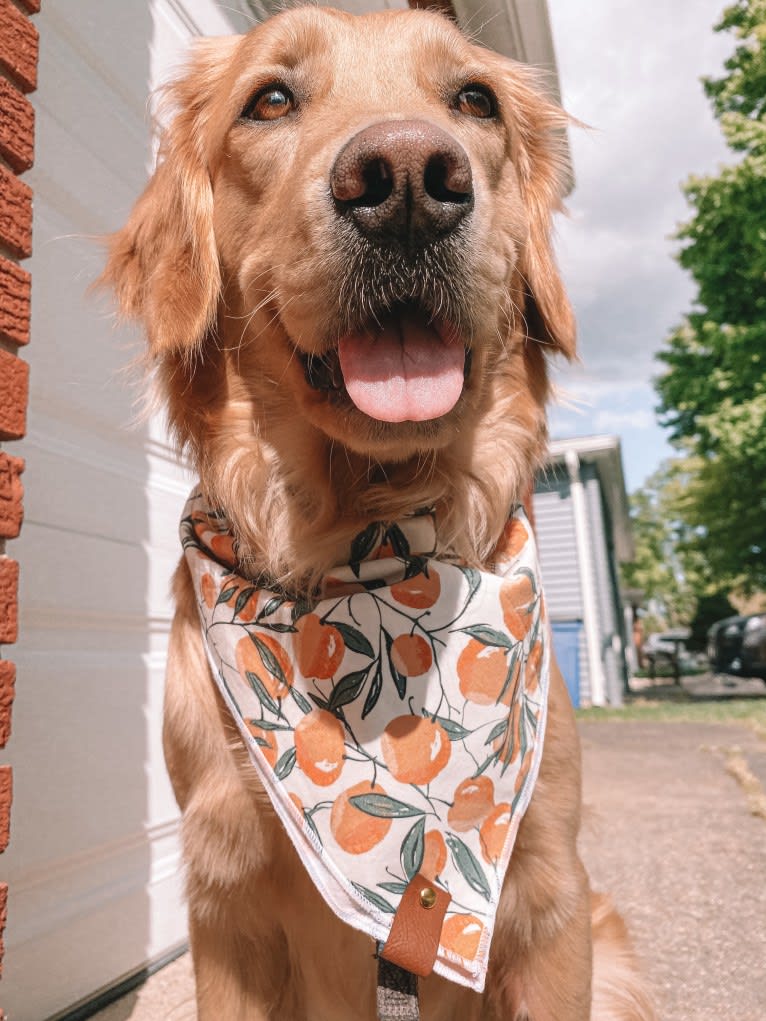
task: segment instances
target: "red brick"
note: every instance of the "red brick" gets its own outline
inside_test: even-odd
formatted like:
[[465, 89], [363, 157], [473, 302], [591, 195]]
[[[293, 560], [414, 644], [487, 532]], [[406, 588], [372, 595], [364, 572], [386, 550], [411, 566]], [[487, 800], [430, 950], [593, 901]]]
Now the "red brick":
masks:
[[26, 98], [4, 78], [0, 78], [0, 153], [15, 171], [22, 172], [30, 168], [33, 162], [34, 148], [34, 108]]
[[0, 336], [18, 345], [26, 344], [29, 340], [30, 328], [31, 275], [15, 263], [0, 256]]
[[[4, 883], [0, 883], [0, 977], [2, 974], [2, 961], [4, 953], [4, 946], [3, 935], [7, 918], [7, 902], [8, 886]], [[0, 1011], [0, 1021], [3, 1021], [5, 1014]]]
[[10, 821], [12, 798], [12, 769], [9, 765], [0, 766], [0, 854], [7, 848], [10, 832]]
[[12, 707], [15, 691], [15, 681], [16, 671], [15, 664], [7, 660], [0, 660], [0, 747], [5, 747], [11, 735], [11, 725]]
[[23, 518], [23, 487], [20, 476], [24, 469], [24, 460], [0, 451], [0, 538], [10, 539], [18, 536]]
[[0, 644], [12, 644], [16, 641], [18, 633], [18, 589], [19, 567], [17, 562], [3, 555], [0, 559]]
[[19, 84], [24, 92], [29, 92], [35, 89], [37, 84], [37, 67], [39, 43], [38, 33], [31, 21], [8, 0], [0, 0], [0, 64]]
[[26, 415], [28, 395], [29, 366], [25, 361], [6, 351], [0, 349], [0, 439], [18, 439], [24, 436], [26, 429]]
[[4, 167], [0, 167], [0, 241], [5, 243], [15, 254], [22, 258], [31, 255], [32, 214], [32, 190]]

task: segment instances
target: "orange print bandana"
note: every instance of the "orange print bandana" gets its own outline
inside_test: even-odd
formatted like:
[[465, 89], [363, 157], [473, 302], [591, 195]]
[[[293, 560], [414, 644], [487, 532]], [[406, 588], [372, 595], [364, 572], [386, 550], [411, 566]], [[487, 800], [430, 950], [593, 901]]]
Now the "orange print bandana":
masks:
[[195, 490], [185, 507], [180, 535], [195, 586], [204, 639], [214, 678], [247, 744], [254, 767], [312, 879], [333, 911], [345, 922], [385, 943], [402, 895], [417, 873], [452, 896], [441, 929], [434, 972], [478, 991], [483, 989], [496, 910], [518, 827], [529, 802], [542, 754], [548, 685], [549, 639], [534, 538], [521, 508], [508, 519], [491, 574], [435, 557], [435, 522], [429, 513], [392, 523], [371, 523], [351, 544], [348, 564], [332, 570], [315, 601], [291, 600], [237, 574], [234, 544], [227, 520]]

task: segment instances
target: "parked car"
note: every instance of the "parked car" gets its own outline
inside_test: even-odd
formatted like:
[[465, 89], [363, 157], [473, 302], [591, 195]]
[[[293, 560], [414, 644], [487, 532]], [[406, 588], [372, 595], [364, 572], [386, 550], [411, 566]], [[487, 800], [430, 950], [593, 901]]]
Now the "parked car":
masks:
[[743, 671], [746, 676], [760, 677], [766, 682], [766, 613], [747, 616], [743, 631], [742, 644], [742, 661]]
[[712, 625], [708, 632], [708, 657], [713, 671], [717, 673], [727, 673], [739, 676], [766, 678], [766, 614], [753, 614], [749, 615], [728, 617]]

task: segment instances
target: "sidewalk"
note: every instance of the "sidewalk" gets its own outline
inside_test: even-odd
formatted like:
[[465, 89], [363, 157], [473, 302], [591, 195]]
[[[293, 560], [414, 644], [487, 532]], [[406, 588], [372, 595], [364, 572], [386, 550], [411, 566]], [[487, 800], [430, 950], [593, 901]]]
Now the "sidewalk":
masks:
[[[653, 987], [662, 1021], [765, 1021], [766, 1005], [766, 819], [751, 814], [742, 778], [749, 776], [766, 787], [766, 742], [745, 726], [713, 723], [648, 723], [617, 719], [579, 722], [583, 745], [585, 810], [581, 849], [595, 888], [610, 891], [627, 921]], [[193, 984], [188, 954], [153, 976], [144, 986], [95, 1016], [95, 1021], [194, 1021]]]
[[747, 793], [728, 770], [744, 762], [752, 775], [765, 764], [766, 743], [744, 725], [624, 722], [617, 720], [579, 724], [583, 744], [586, 815], [580, 847], [595, 888], [609, 890], [626, 918], [654, 990], [663, 1021], [765, 1021], [766, 1004], [766, 819], [751, 814]]

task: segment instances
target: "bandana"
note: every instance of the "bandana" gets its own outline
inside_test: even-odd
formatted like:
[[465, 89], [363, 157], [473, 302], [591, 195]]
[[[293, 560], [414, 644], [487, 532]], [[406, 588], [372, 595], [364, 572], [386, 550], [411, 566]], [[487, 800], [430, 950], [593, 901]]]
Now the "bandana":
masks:
[[204, 640], [214, 678], [248, 747], [252, 763], [303, 863], [328, 905], [341, 919], [385, 944], [401, 900], [413, 876], [424, 876], [451, 897], [441, 925], [433, 971], [479, 992], [483, 990], [496, 911], [518, 827], [530, 800], [542, 753], [548, 687], [549, 639], [533, 533], [520, 507], [508, 520], [490, 573], [435, 557], [435, 520], [430, 512], [393, 523], [372, 523], [351, 542], [349, 563], [328, 572], [314, 601], [291, 599], [236, 572], [236, 546], [225, 514], [210, 507], [197, 489], [186, 504], [179, 531], [196, 592]]

